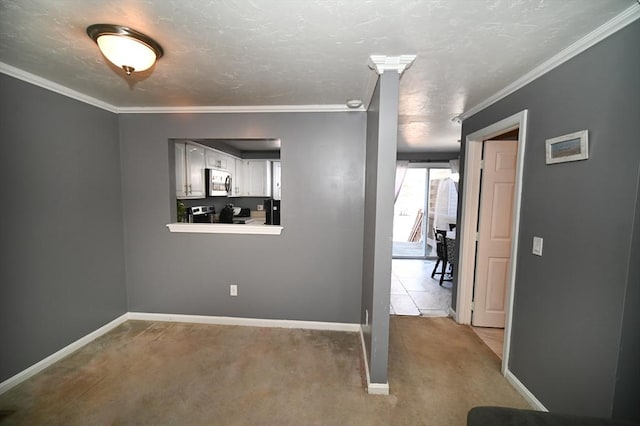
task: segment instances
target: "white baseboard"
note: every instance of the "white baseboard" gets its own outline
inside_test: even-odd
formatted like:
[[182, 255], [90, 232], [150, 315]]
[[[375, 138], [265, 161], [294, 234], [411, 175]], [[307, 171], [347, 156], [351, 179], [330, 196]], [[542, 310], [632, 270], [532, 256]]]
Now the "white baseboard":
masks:
[[99, 337], [105, 334], [126, 321], [129, 315], [126, 313], [96, 330], [77, 340], [19, 373], [0, 383], [0, 394], [2, 394], [15, 386], [77, 350], [78, 349]]
[[516, 389], [531, 406], [533, 408], [539, 411], [548, 412], [548, 410], [519, 380], [511, 371], [507, 369], [505, 373], [505, 377], [510, 384]]
[[371, 383], [368, 362], [366, 346], [362, 329], [360, 326], [360, 333], [362, 348], [362, 352], [364, 361], [365, 369], [365, 373], [367, 381], [367, 390], [369, 394], [380, 395], [389, 395], [389, 383]]
[[360, 332], [360, 324], [356, 323], [342, 323], [290, 320], [259, 319], [249, 318], [228, 317], [174, 314], [152, 313], [128, 312], [128, 319], [133, 320], [158, 321], [165, 322], [178, 322], [208, 324], [219, 325], [231, 325], [261, 327], [290, 328], [337, 331], [356, 332]]
[[453, 308], [449, 307], [448, 313], [449, 311], [449, 316], [453, 318], [453, 320], [457, 322], [457, 314], [455, 310]]

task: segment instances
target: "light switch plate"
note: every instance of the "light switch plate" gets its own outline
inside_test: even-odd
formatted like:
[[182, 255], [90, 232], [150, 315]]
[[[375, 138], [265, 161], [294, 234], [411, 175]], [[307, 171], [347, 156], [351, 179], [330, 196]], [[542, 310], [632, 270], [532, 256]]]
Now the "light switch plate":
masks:
[[533, 254], [538, 256], [542, 256], [543, 244], [543, 238], [534, 236], [533, 239], [533, 247], [532, 252]]

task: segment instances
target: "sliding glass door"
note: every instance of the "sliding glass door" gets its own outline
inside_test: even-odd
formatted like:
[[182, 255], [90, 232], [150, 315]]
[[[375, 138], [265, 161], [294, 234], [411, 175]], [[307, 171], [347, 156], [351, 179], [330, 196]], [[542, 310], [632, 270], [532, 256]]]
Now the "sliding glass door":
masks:
[[408, 169], [397, 172], [404, 173], [404, 179], [400, 176], [401, 185], [394, 206], [393, 247], [393, 258], [431, 258], [436, 256], [436, 248], [433, 229], [449, 229], [450, 225], [456, 223], [457, 197], [456, 176], [452, 174], [451, 169], [446, 165], [428, 165], [423, 163], [409, 165]]
[[425, 254], [425, 237], [424, 214], [426, 206], [427, 186], [427, 168], [421, 167], [411, 167], [406, 170], [394, 207], [393, 242], [393, 257], [423, 258]]

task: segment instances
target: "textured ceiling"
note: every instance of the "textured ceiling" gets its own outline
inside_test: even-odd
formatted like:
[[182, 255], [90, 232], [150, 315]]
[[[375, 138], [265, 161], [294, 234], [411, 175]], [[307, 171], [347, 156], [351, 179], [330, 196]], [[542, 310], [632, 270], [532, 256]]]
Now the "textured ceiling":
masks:
[[[118, 107], [225, 106], [324, 105], [344, 104], [348, 98], [369, 100], [375, 75], [368, 67], [369, 55], [417, 54], [417, 59], [401, 80], [399, 151], [457, 151], [460, 127], [450, 118], [471, 108], [634, 4], [635, 0], [253, 0], [222, 1], [180, 0], [149, 1], [133, 0], [0, 0], [0, 61]], [[105, 60], [86, 33], [86, 27], [95, 23], [112, 23], [128, 26], [150, 35], [163, 46], [166, 55], [149, 71], [128, 77]]]

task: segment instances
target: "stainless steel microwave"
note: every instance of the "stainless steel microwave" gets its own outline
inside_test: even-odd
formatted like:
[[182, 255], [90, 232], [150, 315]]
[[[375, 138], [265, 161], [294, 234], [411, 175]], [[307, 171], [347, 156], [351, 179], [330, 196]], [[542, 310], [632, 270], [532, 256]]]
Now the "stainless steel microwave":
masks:
[[209, 168], [205, 170], [205, 180], [206, 185], [205, 187], [207, 197], [222, 196], [230, 196], [232, 188], [232, 179], [231, 174], [227, 171], [220, 169]]

